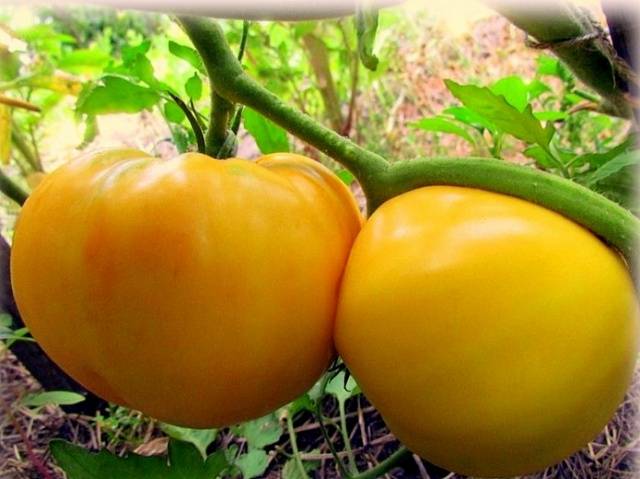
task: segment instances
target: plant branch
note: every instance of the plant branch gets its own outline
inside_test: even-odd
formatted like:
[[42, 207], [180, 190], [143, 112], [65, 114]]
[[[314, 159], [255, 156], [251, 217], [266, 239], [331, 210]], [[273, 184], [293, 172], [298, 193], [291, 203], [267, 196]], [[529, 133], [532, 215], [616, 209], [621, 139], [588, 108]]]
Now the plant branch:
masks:
[[632, 108], [625, 96], [624, 86], [631, 82], [638, 82], [637, 76], [620, 61], [602, 28], [587, 11], [565, 0], [545, 3], [545, 8], [540, 8], [540, 5], [527, 2], [513, 2], [502, 0], [484, 0], [492, 7], [519, 28], [535, 38], [538, 42], [534, 47], [552, 51], [585, 83], [610, 103], [618, 116], [630, 118], [632, 114]]
[[180, 108], [184, 113], [187, 118], [194, 133], [196, 139], [197, 147], [199, 153], [205, 153], [205, 143], [204, 134], [202, 130], [201, 126], [198, 120], [189, 107], [182, 99], [173, 93], [169, 91], [166, 92], [171, 98]]
[[412, 453], [404, 447], [400, 447], [397, 451], [376, 466], [362, 473], [350, 477], [349, 479], [376, 479], [384, 475], [397, 466], [399, 463], [407, 458], [412, 456]]
[[29, 165], [33, 170], [42, 172], [43, 170], [42, 166], [40, 163], [39, 159], [29, 145], [24, 137], [20, 132], [15, 122], [12, 126], [11, 135], [11, 140], [14, 145], [23, 156]]
[[24, 109], [29, 111], [36, 112], [40, 112], [41, 110], [39, 107], [31, 103], [21, 100], [10, 97], [0, 94], [0, 104], [6, 105], [11, 107]]
[[15, 202], [19, 205], [22, 206], [28, 197], [28, 194], [17, 184], [2, 170], [0, 170], [0, 191], [6, 196]]

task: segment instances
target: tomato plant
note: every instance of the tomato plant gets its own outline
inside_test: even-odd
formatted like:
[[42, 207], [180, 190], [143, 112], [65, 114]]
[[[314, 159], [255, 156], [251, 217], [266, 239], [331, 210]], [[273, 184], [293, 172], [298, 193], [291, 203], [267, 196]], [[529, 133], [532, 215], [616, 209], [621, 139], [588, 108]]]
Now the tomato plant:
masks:
[[[409, 449], [427, 460], [462, 474], [503, 476], [533, 472], [560, 461], [592, 439], [606, 425], [628, 388], [638, 349], [638, 307], [632, 270], [640, 228], [629, 199], [628, 172], [640, 159], [631, 134], [580, 146], [572, 111], [538, 110], [546, 85], [508, 76], [486, 87], [444, 81], [461, 105], [415, 124], [423, 130], [456, 134], [492, 157], [387, 159], [348, 140], [360, 73], [357, 59], [370, 70], [385, 64], [372, 52], [378, 21], [377, 13], [360, 9], [352, 26], [338, 20], [329, 31], [315, 24], [262, 24], [250, 31], [249, 22], [223, 24], [197, 17], [177, 17], [178, 35], [159, 41], [139, 37], [122, 42], [114, 58], [101, 57], [101, 77], [86, 82], [76, 102], [76, 115], [88, 123], [86, 143], [91, 142], [97, 115], [160, 109], [180, 156], [166, 161], [132, 149], [107, 150], [72, 160], [46, 177], [30, 196], [1, 174], [0, 189], [18, 203], [24, 203], [13, 244], [12, 277], [17, 303], [32, 335], [67, 372], [97, 394], [121, 406], [101, 424], [139, 428], [143, 412], [163, 421], [168, 457], [143, 458], [146, 449], [122, 458], [112, 452], [90, 453], [66, 442], [51, 442], [51, 452], [72, 479], [89, 471], [114, 476], [181, 477], [185, 470], [200, 477], [261, 477], [278, 456], [283, 477], [308, 477], [318, 461], [317, 442], [302, 442], [294, 418], [314, 417], [341, 478], [371, 479], [411, 460]], [[597, 93], [582, 94], [601, 118], [632, 116], [634, 104], [624, 82], [631, 79], [585, 12], [560, 12], [553, 28], [513, 10], [504, 14], [554, 51]], [[359, 448], [353, 447], [348, 422], [365, 429], [360, 389], [386, 420], [390, 431], [405, 444], [377, 465], [369, 458], [365, 431]], [[284, 152], [296, 147], [288, 132], [346, 167], [337, 176], [310, 159]], [[234, 158], [243, 125], [264, 155], [255, 162]], [[504, 143], [516, 139], [535, 163], [521, 166], [503, 161]], [[574, 77], [546, 58], [544, 71], [554, 70], [566, 84], [563, 106], [578, 94]], [[167, 53], [189, 67], [159, 80], [164, 64], [153, 61]], [[364, 226], [351, 193], [337, 178], [364, 192], [369, 216]], [[3, 338], [28, 342], [27, 331], [5, 320]], [[32, 406], [70, 399], [61, 391], [27, 399]], [[273, 55], [265, 60], [245, 52], [267, 41]], [[330, 76], [337, 57], [349, 64], [348, 76]], [[311, 63], [302, 61], [291, 41], [303, 42]], [[319, 90], [298, 83], [314, 74]], [[582, 50], [578, 55], [566, 54], [567, 39]], [[324, 424], [328, 399], [337, 417]], [[299, 110], [323, 116], [330, 130]], [[273, 88], [268, 79], [275, 76], [290, 87]], [[343, 360], [329, 365], [335, 345]], [[612, 70], [612, 76], [598, 75], [598, 64]], [[229, 49], [228, 39], [239, 39], [239, 51]], [[90, 52], [81, 52], [66, 61], [86, 59]], [[210, 101], [201, 114], [199, 101], [210, 95]], [[342, 36], [344, 49], [326, 34]]]

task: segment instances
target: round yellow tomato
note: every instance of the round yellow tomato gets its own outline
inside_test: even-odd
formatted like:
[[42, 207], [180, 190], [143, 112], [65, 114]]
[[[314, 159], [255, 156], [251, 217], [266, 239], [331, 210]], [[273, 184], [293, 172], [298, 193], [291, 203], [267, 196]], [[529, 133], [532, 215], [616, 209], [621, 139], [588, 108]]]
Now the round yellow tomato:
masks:
[[305, 157], [289, 154], [267, 155], [255, 162], [237, 159], [218, 161], [200, 154], [190, 153], [165, 162], [135, 150], [109, 150], [72, 161], [45, 178], [25, 204], [16, 227], [11, 261], [13, 286], [18, 307], [30, 331], [54, 361], [90, 390], [113, 402], [140, 410], [163, 421], [191, 427], [224, 426], [260, 416], [298, 397], [318, 379], [334, 354], [332, 336], [339, 282], [352, 243], [360, 228], [362, 219], [347, 187], [325, 167]]
[[436, 464], [459, 473], [484, 477], [508, 476], [534, 472], [562, 460], [594, 438], [612, 416], [630, 382], [638, 347], [638, 308], [632, 282], [622, 259], [591, 233], [558, 214], [519, 199], [470, 188], [437, 186], [417, 189], [394, 198], [380, 207], [364, 226], [353, 247], [343, 278], [336, 322], [336, 347], [364, 392], [380, 412], [393, 433], [414, 452]]

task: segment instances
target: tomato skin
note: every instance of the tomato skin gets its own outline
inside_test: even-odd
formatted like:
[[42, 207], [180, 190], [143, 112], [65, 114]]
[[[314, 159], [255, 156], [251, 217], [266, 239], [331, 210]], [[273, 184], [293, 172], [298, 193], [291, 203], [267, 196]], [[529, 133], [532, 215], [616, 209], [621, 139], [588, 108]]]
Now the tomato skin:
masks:
[[307, 158], [289, 154], [270, 155], [255, 162], [237, 159], [219, 161], [193, 152], [165, 162], [135, 150], [107, 150], [69, 163], [45, 178], [24, 205], [15, 232], [12, 255], [12, 280], [18, 307], [30, 331], [51, 358], [88, 389], [113, 402], [137, 409], [163, 421], [190, 427], [219, 427], [258, 417], [298, 397], [317, 381], [334, 354], [332, 335], [339, 281], [351, 246], [362, 222], [356, 203], [345, 186], [323, 166]]
[[458, 473], [482, 477], [512, 476], [535, 472], [562, 460], [594, 438], [612, 416], [630, 382], [638, 349], [638, 307], [632, 281], [621, 259], [587, 230], [551, 211], [516, 198], [468, 188], [438, 186], [417, 189], [401, 195], [382, 205], [367, 222], [353, 246], [343, 279], [336, 323], [336, 347], [367, 397], [377, 407], [393, 433], [414, 452], [436, 464]]

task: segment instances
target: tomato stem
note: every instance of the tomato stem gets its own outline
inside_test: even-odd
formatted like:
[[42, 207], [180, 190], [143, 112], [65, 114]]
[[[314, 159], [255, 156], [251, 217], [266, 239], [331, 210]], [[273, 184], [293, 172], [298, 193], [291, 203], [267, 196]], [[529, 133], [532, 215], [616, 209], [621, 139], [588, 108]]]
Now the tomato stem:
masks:
[[0, 191], [8, 197], [19, 205], [22, 206], [28, 197], [28, 194], [3, 171], [0, 168]]
[[288, 411], [286, 414], [286, 422], [288, 434], [290, 438], [291, 445], [294, 459], [299, 473], [299, 477], [306, 479], [310, 479], [307, 473], [301, 458], [297, 442], [297, 438], [291, 415]]

